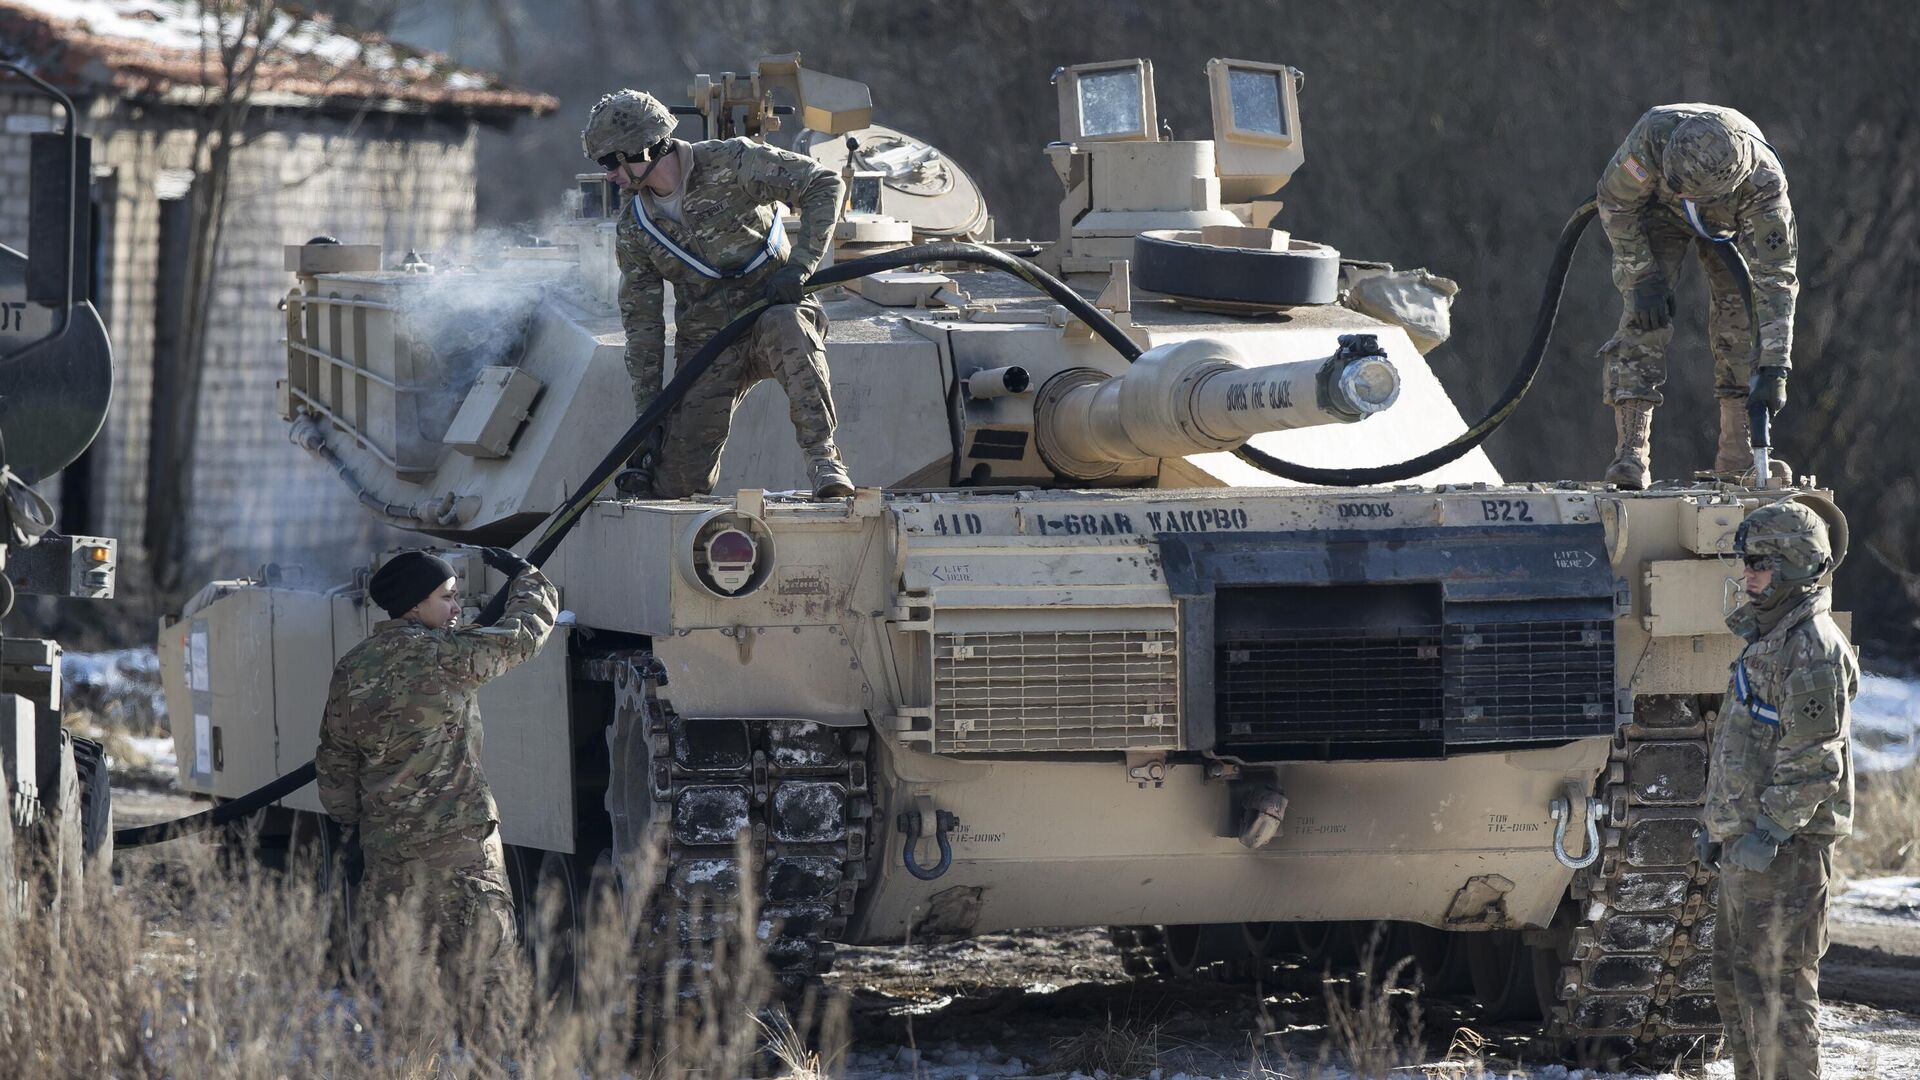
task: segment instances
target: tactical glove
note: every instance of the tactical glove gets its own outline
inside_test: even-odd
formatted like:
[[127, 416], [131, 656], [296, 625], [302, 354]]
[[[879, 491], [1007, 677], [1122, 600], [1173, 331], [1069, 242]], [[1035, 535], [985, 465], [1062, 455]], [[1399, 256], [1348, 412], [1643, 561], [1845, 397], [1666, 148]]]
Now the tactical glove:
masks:
[[505, 574], [510, 578], [524, 571], [532, 568], [532, 564], [510, 550], [502, 547], [481, 547], [479, 550], [484, 562], [489, 566]]
[[1776, 856], [1779, 848], [1792, 833], [1762, 814], [1757, 816], [1753, 831], [1741, 837], [1726, 849], [1725, 861], [1742, 870], [1757, 872], [1765, 870]]
[[1675, 311], [1674, 295], [1662, 276], [1655, 276], [1636, 286], [1629, 295], [1629, 311], [1628, 324], [1632, 329], [1644, 333], [1668, 327]]
[[1784, 408], [1788, 397], [1787, 387], [1788, 369], [1778, 366], [1759, 367], [1751, 374], [1749, 382], [1749, 400], [1762, 403], [1770, 415], [1775, 415]]
[[764, 294], [770, 305], [791, 305], [801, 303], [805, 295], [803, 287], [808, 277], [808, 271], [798, 264], [787, 264], [772, 272], [765, 281]]

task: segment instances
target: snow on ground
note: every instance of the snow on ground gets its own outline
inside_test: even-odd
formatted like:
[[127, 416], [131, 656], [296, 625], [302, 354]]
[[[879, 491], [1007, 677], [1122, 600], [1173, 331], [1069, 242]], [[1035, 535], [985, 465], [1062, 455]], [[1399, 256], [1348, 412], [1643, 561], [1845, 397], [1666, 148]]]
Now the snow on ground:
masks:
[[1910, 767], [1920, 760], [1920, 677], [1899, 678], [1865, 673], [1862, 678], [1860, 692], [1853, 704], [1853, 727], [1856, 770], [1861, 773], [1888, 772]]
[[[1055, 1080], [1358, 1080], [1338, 1059], [1319, 1065], [1319, 1050], [1307, 1041], [1289, 1047], [1287, 1053], [1254, 1053], [1248, 1040], [1235, 1044], [1224, 1038], [1211, 1044], [1188, 1042], [1162, 1048], [1157, 1066], [1132, 1076], [1051, 1071], [1042, 1063], [1031, 1063], [988, 1042], [946, 1041], [934, 1046], [862, 1047], [848, 1054], [842, 1080], [1002, 1080], [1013, 1077], [1051, 1078]], [[1822, 1006], [1822, 1063], [1825, 1080], [1887, 1080], [1920, 1078], [1920, 1017], [1847, 1004]], [[1513, 1067], [1435, 1061], [1394, 1070], [1393, 1077], [1538, 1080], [1732, 1080], [1732, 1061], [1723, 1058], [1679, 1072], [1644, 1070], [1614, 1071], [1576, 1068], [1560, 1064]]]

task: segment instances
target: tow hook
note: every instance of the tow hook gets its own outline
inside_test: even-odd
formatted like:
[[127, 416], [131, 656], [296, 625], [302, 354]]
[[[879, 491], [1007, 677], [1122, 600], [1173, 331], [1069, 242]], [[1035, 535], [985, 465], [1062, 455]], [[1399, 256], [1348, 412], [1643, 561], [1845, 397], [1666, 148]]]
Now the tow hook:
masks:
[[905, 837], [903, 848], [903, 863], [908, 872], [919, 880], [930, 881], [941, 878], [949, 869], [953, 861], [949, 833], [960, 825], [957, 815], [945, 810], [935, 811], [935, 837], [940, 855], [938, 863], [931, 868], [923, 868], [916, 859], [915, 848], [922, 836], [923, 820], [922, 811], [903, 811], [898, 818], [898, 827]]
[[1599, 857], [1599, 823], [1606, 815], [1606, 804], [1597, 798], [1587, 798], [1586, 803], [1586, 843], [1583, 855], [1577, 859], [1567, 853], [1564, 843], [1569, 821], [1571, 803], [1566, 796], [1554, 798], [1550, 804], [1550, 812], [1556, 823], [1553, 841], [1553, 855], [1563, 866], [1577, 870], [1591, 866]]

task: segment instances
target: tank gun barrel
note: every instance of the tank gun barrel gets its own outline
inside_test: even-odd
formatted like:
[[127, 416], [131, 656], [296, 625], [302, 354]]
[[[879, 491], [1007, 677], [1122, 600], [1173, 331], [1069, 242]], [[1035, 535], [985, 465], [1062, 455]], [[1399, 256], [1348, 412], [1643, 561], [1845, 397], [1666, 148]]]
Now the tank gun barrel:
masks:
[[1401, 388], [1397, 370], [1371, 335], [1346, 335], [1331, 357], [1248, 367], [1235, 347], [1219, 340], [1202, 338], [1161, 345], [1145, 352], [1124, 374], [1116, 377], [1084, 367], [1061, 372], [1041, 387], [1036, 403], [1036, 442], [1047, 465], [1067, 476], [1093, 480], [1111, 473], [1114, 464], [1234, 449], [1255, 434], [1334, 423], [1354, 423], [1393, 405]]

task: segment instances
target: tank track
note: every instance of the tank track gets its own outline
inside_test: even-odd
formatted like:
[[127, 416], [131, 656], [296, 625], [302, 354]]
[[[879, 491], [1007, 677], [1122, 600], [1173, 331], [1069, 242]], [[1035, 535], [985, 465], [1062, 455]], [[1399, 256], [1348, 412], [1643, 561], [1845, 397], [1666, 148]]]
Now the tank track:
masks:
[[1699, 826], [1706, 791], [1709, 710], [1718, 703], [1686, 694], [1636, 698], [1633, 719], [1616, 733], [1602, 796], [1609, 810], [1598, 863], [1575, 874], [1570, 890], [1571, 929], [1555, 947], [1560, 961], [1554, 985], [1543, 993], [1557, 1000], [1546, 1017], [1545, 1036], [1593, 1054], [1606, 1048], [1636, 1051], [1667, 1062], [1699, 1052], [1722, 1031], [1712, 992], [1710, 969], [1718, 875], [1695, 860], [1694, 835]]
[[1108, 927], [1109, 938], [1119, 952], [1123, 971], [1131, 978], [1141, 979], [1167, 976], [1173, 972], [1169, 962], [1163, 930], [1157, 925], [1117, 925]]
[[[657, 692], [664, 681], [657, 663], [643, 654], [587, 663], [614, 684], [614, 720], [607, 732], [611, 770], [605, 804], [613, 824], [613, 853], [624, 874], [648, 866], [651, 880], [621, 883], [629, 895], [653, 900], [664, 928], [677, 923], [679, 944], [694, 958], [738, 918], [744, 877], [739, 836], [746, 833], [760, 941], [777, 980], [790, 991], [828, 971], [864, 880], [873, 806], [868, 777], [868, 730], [836, 728], [800, 719], [681, 718]], [[657, 843], [664, 857], [646, 864], [646, 854]]]

